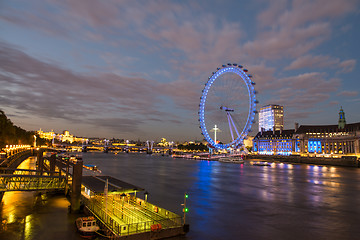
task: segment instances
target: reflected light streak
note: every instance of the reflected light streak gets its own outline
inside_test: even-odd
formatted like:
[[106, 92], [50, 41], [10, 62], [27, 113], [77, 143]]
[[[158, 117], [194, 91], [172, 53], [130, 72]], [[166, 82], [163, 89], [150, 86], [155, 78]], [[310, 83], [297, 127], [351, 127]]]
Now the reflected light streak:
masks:
[[31, 225], [32, 215], [27, 215], [24, 220], [25, 222], [25, 230], [24, 228], [25, 235], [25, 239], [31, 239]]
[[7, 220], [7, 223], [11, 224], [9, 223], [14, 223], [15, 221], [15, 214], [13, 213], [9, 213]]
[[322, 201], [322, 196], [317, 195], [313, 195], [309, 198], [312, 198], [310, 199], [314, 201], [313, 202], [317, 203], [321, 203]]
[[275, 199], [274, 196], [275, 195], [266, 190], [261, 190], [261, 193], [260, 194], [263, 200], [272, 201], [276, 200]]
[[[322, 185], [334, 187], [340, 187], [341, 185], [340, 183], [329, 181], [312, 180], [311, 180], [307, 180], [307, 182], [312, 183], [316, 185]], [[337, 190], [336, 188], [335, 190]]]

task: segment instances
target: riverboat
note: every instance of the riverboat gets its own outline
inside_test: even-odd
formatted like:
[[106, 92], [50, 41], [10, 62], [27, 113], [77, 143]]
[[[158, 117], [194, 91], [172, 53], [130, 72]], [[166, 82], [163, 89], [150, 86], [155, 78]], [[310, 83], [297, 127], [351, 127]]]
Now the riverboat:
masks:
[[96, 232], [100, 229], [98, 225], [96, 223], [96, 219], [92, 216], [88, 216], [90, 217], [81, 217], [77, 218], [75, 222], [77, 229], [81, 236], [86, 237], [90, 237], [88, 238], [95, 236]]
[[240, 164], [244, 163], [244, 160], [242, 158], [226, 157], [225, 158], [221, 158], [220, 157], [219, 162], [232, 163], [236, 163]]
[[86, 164], [82, 166], [84, 167], [84, 168], [89, 170], [97, 172], [101, 172], [97, 167], [96, 165]]
[[251, 165], [258, 166], [270, 166], [272, 165], [266, 162], [265, 163], [263, 162], [257, 162], [259, 163], [254, 163]]

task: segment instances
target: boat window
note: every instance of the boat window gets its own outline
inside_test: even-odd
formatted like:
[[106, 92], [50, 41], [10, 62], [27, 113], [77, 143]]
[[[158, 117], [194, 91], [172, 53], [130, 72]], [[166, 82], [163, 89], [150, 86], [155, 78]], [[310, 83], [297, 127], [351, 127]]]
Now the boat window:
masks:
[[87, 225], [88, 227], [91, 226], [91, 222], [88, 222]]
[[97, 225], [96, 224], [95, 220], [93, 223], [93, 226]]
[[83, 227], [86, 227], [86, 223], [83, 223]]

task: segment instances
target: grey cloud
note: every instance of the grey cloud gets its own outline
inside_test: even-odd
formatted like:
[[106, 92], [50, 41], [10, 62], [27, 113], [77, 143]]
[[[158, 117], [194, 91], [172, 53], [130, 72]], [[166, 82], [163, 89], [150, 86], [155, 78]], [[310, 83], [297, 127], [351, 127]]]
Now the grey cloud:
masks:
[[296, 111], [303, 111], [311, 109], [317, 105], [329, 99], [332, 93], [336, 91], [340, 85], [340, 79], [334, 78], [327, 79], [326, 74], [322, 73], [312, 72], [314, 73], [308, 73], [286, 78], [280, 79], [273, 83], [275, 86], [282, 87], [277, 89], [272, 98], [267, 101], [269, 102], [282, 105], [289, 109], [296, 109]]
[[[30, 114], [37, 115], [47, 118], [58, 118], [76, 122], [82, 121], [97, 124], [98, 122], [94, 116], [99, 114], [105, 118], [104, 124], [115, 129], [127, 129], [136, 130], [138, 125], [149, 119], [157, 118], [166, 121], [178, 121], [179, 116], [173, 113], [167, 113], [166, 104], [159, 96], [173, 95], [174, 91], [171, 86], [167, 88], [166, 84], [159, 85], [156, 81], [139, 78], [125, 77], [112, 74], [98, 74], [91, 76], [75, 73], [57, 66], [43, 62], [31, 57], [13, 46], [5, 43], [0, 43], [0, 70], [1, 76], [0, 80], [2, 88], [0, 90], [2, 105], [18, 109], [25, 110]], [[126, 121], [119, 122], [118, 119], [124, 120], [128, 119], [134, 125], [131, 129], [126, 125]], [[186, 91], [176, 99], [186, 98]], [[122, 117], [117, 115], [127, 116]]]
[[331, 57], [332, 56], [325, 56], [321, 55], [315, 56], [310, 55], [306, 55], [298, 58], [291, 62], [290, 65], [285, 68], [285, 70], [290, 70], [308, 68], [341, 68], [340, 72], [351, 72], [354, 68], [356, 64], [356, 60], [352, 59], [346, 60], [341, 62], [340, 59]]
[[350, 97], [354, 97], [359, 95], [359, 92], [357, 91], [343, 91], [337, 94], [339, 96]]
[[347, 73], [353, 71], [353, 68], [354, 70], [356, 64], [356, 60], [354, 59], [348, 59], [350, 60], [346, 60], [340, 63], [339, 66], [343, 68], [342, 69], [340, 72]]
[[[90, 118], [85, 120], [85, 124], [86, 123], [103, 128], [107, 128], [113, 131], [118, 134], [119, 133], [135, 133], [139, 134], [140, 128], [139, 130], [139, 126], [143, 125], [145, 121], [136, 119], [120, 118], [108, 118], [104, 116], [100, 118]], [[116, 135], [115, 133], [114, 136]]]

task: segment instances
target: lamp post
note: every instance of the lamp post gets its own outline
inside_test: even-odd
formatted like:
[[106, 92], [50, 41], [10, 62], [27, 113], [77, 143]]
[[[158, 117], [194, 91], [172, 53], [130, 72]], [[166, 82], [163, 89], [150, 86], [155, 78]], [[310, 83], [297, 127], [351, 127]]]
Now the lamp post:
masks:
[[147, 191], [144, 193], [145, 207], [147, 210], [147, 204], [148, 206], [147, 201], [149, 193]]
[[35, 134], [34, 136], [34, 148], [36, 148], [36, 138], [37, 138]]
[[124, 208], [124, 197], [127, 195], [123, 193], [120, 195], [122, 198], [122, 208], [121, 213], [122, 213], [121, 217], [123, 220], [123, 216], [124, 210], [123, 211]]
[[150, 194], [146, 191], [144, 194], [145, 203], [146, 201], [147, 203], [148, 194]]

